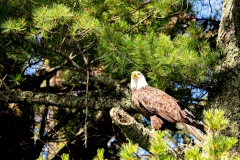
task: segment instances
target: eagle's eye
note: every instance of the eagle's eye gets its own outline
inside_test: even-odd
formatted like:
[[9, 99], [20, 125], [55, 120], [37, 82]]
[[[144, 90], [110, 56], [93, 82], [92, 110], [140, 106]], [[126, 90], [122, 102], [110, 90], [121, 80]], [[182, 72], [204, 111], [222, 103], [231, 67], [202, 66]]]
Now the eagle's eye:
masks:
[[141, 75], [138, 71], [137, 75]]

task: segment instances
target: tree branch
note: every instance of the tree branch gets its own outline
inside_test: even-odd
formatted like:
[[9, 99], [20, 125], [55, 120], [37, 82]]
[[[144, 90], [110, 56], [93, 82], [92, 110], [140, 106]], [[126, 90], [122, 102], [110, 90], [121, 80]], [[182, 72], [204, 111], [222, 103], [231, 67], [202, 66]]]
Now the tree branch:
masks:
[[[80, 97], [64, 94], [66, 95], [62, 95], [47, 93], [40, 92], [22, 91], [0, 91], [0, 102], [11, 103], [23, 103], [27, 101], [28, 103], [33, 104], [39, 104], [48, 105], [67, 108], [80, 108], [85, 109], [86, 105], [85, 102], [86, 96], [84, 95]], [[100, 98], [96, 100], [95, 98], [89, 97], [88, 100], [88, 107], [95, 107], [96, 110], [100, 110], [111, 109], [113, 104], [116, 106], [121, 106], [126, 111], [132, 113], [137, 113], [137, 112], [132, 106], [128, 99], [121, 99], [123, 100], [118, 99], [114, 99], [111, 97], [107, 97], [105, 96], [104, 98]], [[98, 105], [101, 104], [101, 107]], [[97, 102], [98, 104], [96, 107]]]
[[[22, 103], [25, 101], [27, 101], [29, 103], [33, 103], [49, 105], [63, 107], [75, 108], [78, 107], [83, 107], [85, 97], [67, 96], [66, 95], [62, 96], [54, 94], [44, 93], [36, 93], [29, 91], [0, 91], [0, 101], [2, 101], [8, 103]], [[95, 101], [91, 101], [94, 103], [89, 103], [89, 105], [95, 103]]]
[[110, 115], [116, 125], [121, 129], [123, 134], [125, 134], [125, 137], [129, 138], [133, 143], [137, 143], [142, 147], [145, 149], [148, 149], [150, 145], [150, 141], [149, 140], [154, 137], [154, 134], [147, 129], [141, 124], [139, 123], [132, 117], [121, 108], [119, 107], [115, 107], [110, 110]]

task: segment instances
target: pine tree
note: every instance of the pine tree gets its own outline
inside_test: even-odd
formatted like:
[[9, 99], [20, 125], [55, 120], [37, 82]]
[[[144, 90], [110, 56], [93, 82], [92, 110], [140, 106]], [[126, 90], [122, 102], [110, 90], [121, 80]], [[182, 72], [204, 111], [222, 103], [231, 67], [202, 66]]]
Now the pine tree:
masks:
[[[47, 149], [49, 159], [60, 157], [64, 159], [92, 159], [96, 155], [96, 159], [103, 159], [103, 155], [109, 159], [118, 159], [117, 155], [123, 143], [127, 142], [126, 137], [128, 133], [122, 131], [120, 126], [112, 124], [113, 118], [108, 115], [111, 108], [120, 107], [140, 121], [144, 123], [137, 111], [131, 105], [128, 84], [131, 71], [140, 69], [147, 77], [148, 81], [151, 85], [165, 90], [173, 96], [180, 100], [193, 111], [201, 120], [201, 114], [208, 98], [201, 96], [196, 98], [192, 97], [192, 88], [199, 88], [205, 90], [214, 87], [218, 78], [214, 71], [216, 65], [222, 55], [213, 46], [209, 39], [209, 33], [205, 32], [191, 12], [192, 6], [188, 1], [170, 0], [155, 1], [109, 0], [50, 1], [46, 0], [19, 1], [0, 1], [0, 8], [1, 33], [0, 38], [0, 107], [3, 112], [0, 116], [1, 130], [1, 149], [0, 157], [31, 159], [42, 158], [42, 149]], [[140, 128], [146, 132], [142, 139], [151, 137], [148, 131], [142, 128], [148, 128], [132, 120], [134, 128], [133, 137], [137, 137], [142, 132], [136, 132]], [[114, 141], [110, 148], [106, 145], [113, 136], [118, 140]], [[150, 145], [150, 140], [141, 142], [144, 147]], [[171, 157], [165, 152], [162, 156]]]

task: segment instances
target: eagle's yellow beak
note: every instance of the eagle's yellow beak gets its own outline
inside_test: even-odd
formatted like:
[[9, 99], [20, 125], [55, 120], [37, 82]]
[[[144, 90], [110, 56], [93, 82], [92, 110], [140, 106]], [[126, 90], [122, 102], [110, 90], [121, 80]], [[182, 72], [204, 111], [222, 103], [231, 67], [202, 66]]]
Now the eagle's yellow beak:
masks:
[[134, 78], [138, 78], [138, 76], [136, 72], [132, 72], [131, 77]]

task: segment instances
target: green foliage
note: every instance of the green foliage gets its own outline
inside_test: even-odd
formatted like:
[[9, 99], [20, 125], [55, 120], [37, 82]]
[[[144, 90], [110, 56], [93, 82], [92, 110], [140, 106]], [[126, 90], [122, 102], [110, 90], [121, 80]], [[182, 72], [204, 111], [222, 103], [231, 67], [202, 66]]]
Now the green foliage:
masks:
[[42, 156], [42, 154], [40, 154], [40, 156], [35, 160], [44, 160]]
[[193, 148], [192, 148], [186, 151], [185, 154], [186, 158], [190, 160], [206, 160], [206, 158], [201, 154], [199, 153], [201, 153], [201, 149], [199, 147], [195, 147]]
[[210, 52], [210, 48], [206, 42], [205, 47], [199, 50], [199, 41], [193, 37], [186, 35], [178, 35], [173, 40], [168, 36], [162, 33], [158, 34], [154, 33], [150, 33], [146, 35], [127, 35], [119, 33], [114, 33], [110, 30], [104, 32], [104, 37], [101, 39], [99, 49], [100, 53], [105, 55], [106, 57], [104, 61], [106, 71], [111, 72], [117, 78], [129, 76], [129, 73], [134, 70], [140, 70], [145, 73], [150, 80], [151, 84], [157, 87], [164, 88], [171, 84], [170, 80], [177, 82], [182, 81], [182, 83], [195, 82], [197, 85], [208, 80], [210, 75], [209, 71], [217, 57], [214, 53]]
[[70, 160], [69, 154], [62, 153], [64, 154], [61, 155], [61, 159], [64, 160]]
[[[157, 160], [159, 159], [170, 160], [175, 158], [170, 154], [169, 146], [166, 144], [170, 141], [166, 138], [166, 135], [164, 131], [158, 131], [154, 132], [154, 138], [150, 140], [150, 144], [151, 144], [148, 151], [152, 154], [143, 156], [146, 158], [146, 157], [152, 160]], [[141, 159], [144, 157], [140, 157], [137, 153], [139, 151], [139, 147], [137, 144], [133, 144], [130, 140], [129, 143], [122, 144], [119, 154], [120, 159], [125, 160], [132, 160]]]
[[58, 25], [61, 24], [63, 25], [64, 23], [68, 22], [73, 15], [69, 8], [64, 5], [60, 4], [56, 4], [50, 7], [41, 7], [35, 10], [35, 11], [33, 14], [33, 20], [34, 26], [38, 29], [39, 29], [38, 33], [40, 37], [45, 37], [47, 36], [47, 32], [49, 32]]
[[226, 128], [229, 123], [229, 119], [228, 121], [224, 116], [224, 111], [222, 110], [214, 109], [215, 110], [211, 109], [212, 110], [204, 111], [204, 123], [205, 125], [208, 129], [207, 135], [205, 135], [205, 139], [204, 143], [194, 147], [186, 150], [185, 155], [187, 159], [194, 160], [204, 160], [225, 159], [235, 159], [238, 157], [235, 155], [231, 155], [230, 151], [232, 148], [237, 142], [237, 138], [233, 137], [227, 137], [220, 134], [218, 133], [222, 130]]
[[154, 133], [155, 137], [154, 138], [150, 140], [150, 144], [151, 144], [149, 148], [150, 153], [152, 153], [152, 157], [149, 159], [153, 160], [162, 159], [167, 160], [174, 159], [174, 157], [168, 152], [169, 150], [169, 146], [166, 144], [170, 141], [165, 137], [163, 136], [165, 136], [165, 132], [163, 131], [157, 131]]
[[[149, 3], [138, 1], [128, 1], [110, 0], [95, 2], [82, 0], [77, 10], [73, 8], [69, 4], [57, 3], [46, 6], [36, 7], [30, 15], [32, 21], [25, 22], [25, 19], [19, 20], [18, 19], [6, 21], [2, 26], [4, 34], [11, 31], [20, 32], [25, 31], [25, 38], [36, 41], [36, 35], [40, 38], [44, 38], [44, 46], [50, 48], [54, 47], [55, 51], [63, 53], [70, 52], [75, 56], [80, 52], [75, 52], [82, 48], [86, 48], [97, 39], [98, 43], [98, 50], [89, 50], [92, 60], [98, 62], [101, 60], [106, 72], [118, 79], [122, 79], [122, 77], [128, 77], [130, 72], [134, 70], [139, 70], [146, 74], [150, 80], [150, 84], [164, 89], [172, 85], [171, 82], [178, 82], [182, 81], [183, 85], [192, 82], [199, 84], [209, 79], [210, 74], [213, 64], [216, 60], [216, 55], [210, 51], [208, 43], [204, 40], [202, 31], [200, 27], [196, 27], [196, 23], [191, 23], [186, 35], [175, 36], [167, 35], [170, 28], [168, 23], [172, 23], [171, 14], [183, 9], [190, 9], [191, 7], [181, 1], [175, 0], [153, 1]], [[42, 56], [46, 58], [54, 58], [55, 62], [63, 61], [65, 57], [54, 54], [48, 50], [40, 51]], [[66, 49], [62, 46], [63, 42], [72, 47], [72, 52], [66, 45]], [[31, 48], [28, 48], [26, 54], [23, 50], [21, 56], [28, 54]], [[82, 59], [75, 59], [78, 64], [82, 64]], [[82, 42], [81, 48], [75, 46]], [[97, 55], [92, 53], [97, 51]], [[62, 50], [58, 51], [59, 47]], [[97, 63], [92, 65], [99, 65]]]
[[130, 0], [132, 1], [123, 0], [125, 1], [113, 0], [105, 0], [104, 2], [100, 2], [97, 10], [95, 6], [90, 6], [89, 11], [94, 15], [100, 19], [100, 21], [108, 25], [117, 31], [126, 32], [138, 33], [143, 32], [147, 32], [155, 30], [166, 31], [171, 29], [166, 25], [171, 21], [169, 18], [169, 14], [176, 12], [184, 8], [187, 10], [191, 8], [190, 6], [186, 6], [186, 4], [181, 1], [176, 0], [152, 1], [149, 3], [142, 1], [136, 1]]
[[214, 132], [218, 132], [224, 129], [228, 126], [229, 122], [229, 120], [224, 117], [224, 110], [215, 109], [211, 109], [209, 110], [204, 110], [204, 123], [207, 128], [211, 130], [210, 131]]
[[[99, 45], [99, 56], [105, 56], [102, 60], [106, 72], [110, 74], [117, 79], [121, 79], [123, 77], [128, 77], [130, 72], [134, 70], [139, 70], [146, 74], [150, 81], [150, 84], [164, 89], [171, 86], [171, 82], [180, 82], [184, 85], [189, 85], [189, 81], [199, 85], [207, 81], [211, 78], [212, 70], [218, 58], [217, 53], [212, 52], [208, 43], [204, 38], [204, 34], [201, 29], [201, 27], [196, 27], [196, 23], [190, 23], [190, 25], [183, 35], [179, 34], [176, 36], [168, 35], [172, 21], [170, 14], [177, 11], [185, 7], [185, 3], [181, 1], [170, 1], [166, 0], [162, 1], [154, 1], [145, 7], [142, 2], [132, 1], [105, 1], [105, 5], [102, 6], [103, 10], [102, 15], [111, 21], [106, 22], [105, 29], [101, 37]], [[129, 27], [132, 28], [131, 34], [127, 33]], [[139, 24], [137, 22], [143, 19], [145, 20]], [[137, 24], [139, 25], [134, 26], [130, 23]], [[150, 18], [145, 18], [150, 14]], [[125, 13], [121, 11], [125, 9]]]
[[207, 142], [210, 142], [206, 145], [208, 146], [203, 146], [204, 151], [205, 150], [207, 154], [211, 155], [216, 158], [219, 159], [222, 157], [228, 157], [229, 155], [229, 150], [236, 144], [237, 140], [237, 138], [233, 137], [228, 137], [220, 135], [218, 136], [212, 136], [210, 133], [206, 139]]
[[93, 160], [104, 160], [104, 149], [102, 148], [97, 150], [97, 154], [94, 158]]
[[23, 75], [17, 73], [15, 76], [11, 75], [9, 76], [10, 80], [9, 81], [13, 83], [15, 85], [20, 85], [21, 83], [25, 78], [21, 76]]
[[129, 143], [126, 143], [122, 144], [121, 149], [119, 153], [119, 157], [123, 160], [135, 160], [140, 158], [135, 154], [138, 152], [138, 148], [139, 149], [137, 144], [133, 144], [130, 140]]
[[26, 30], [26, 20], [23, 18], [20, 18], [16, 19], [11, 19], [3, 23], [1, 27], [3, 28], [3, 29], [2, 33], [17, 32], [15, 33], [21, 32], [25, 30]]
[[237, 138], [233, 137], [226, 137], [221, 135], [217, 136], [214, 136], [210, 134], [209, 135], [205, 137], [205, 141], [202, 145], [195, 147], [191, 148], [185, 152], [185, 155], [187, 159], [193, 160], [204, 159], [208, 160], [217, 159], [233, 159], [237, 157], [233, 155], [233, 156], [231, 155], [230, 150], [237, 142]]
[[[98, 33], [100, 30], [100, 26], [99, 21], [95, 18], [89, 15], [88, 12], [82, 11], [84, 12], [82, 12], [74, 17], [74, 19], [72, 27], [70, 30], [70, 34], [74, 36], [76, 36], [80, 34], [82, 32], [87, 32], [85, 33], [90, 32]], [[88, 32], [84, 31], [84, 30], [88, 30], [87, 31]]]

